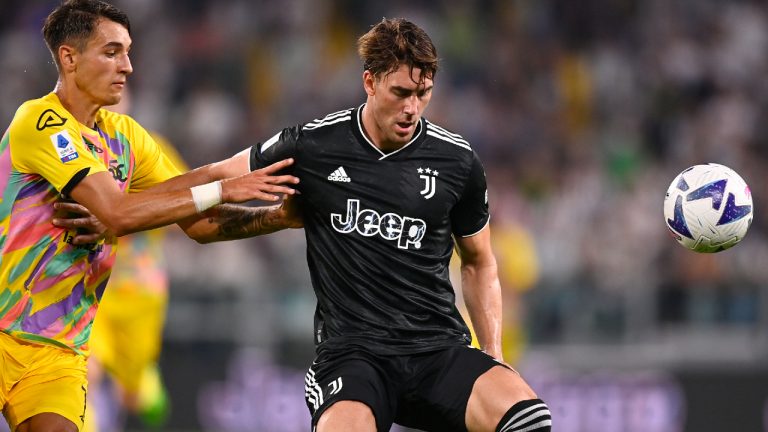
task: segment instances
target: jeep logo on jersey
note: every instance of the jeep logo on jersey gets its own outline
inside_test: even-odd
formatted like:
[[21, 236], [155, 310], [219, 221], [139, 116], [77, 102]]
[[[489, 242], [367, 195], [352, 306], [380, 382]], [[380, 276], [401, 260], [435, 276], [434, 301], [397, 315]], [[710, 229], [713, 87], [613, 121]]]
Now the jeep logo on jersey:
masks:
[[346, 234], [356, 231], [367, 238], [378, 234], [386, 240], [397, 241], [398, 248], [407, 250], [411, 244], [418, 250], [421, 246], [421, 242], [426, 232], [426, 222], [420, 219], [405, 217], [392, 213], [381, 215], [376, 211], [371, 209], [360, 210], [360, 201], [355, 199], [348, 199], [346, 215], [331, 213], [331, 220], [333, 228], [340, 233]]
[[436, 189], [436, 178], [438, 175], [438, 170], [433, 170], [428, 167], [425, 170], [420, 167], [416, 170], [419, 174], [420, 179], [424, 180], [424, 188], [419, 192], [425, 199], [429, 199], [433, 197], [435, 193]]

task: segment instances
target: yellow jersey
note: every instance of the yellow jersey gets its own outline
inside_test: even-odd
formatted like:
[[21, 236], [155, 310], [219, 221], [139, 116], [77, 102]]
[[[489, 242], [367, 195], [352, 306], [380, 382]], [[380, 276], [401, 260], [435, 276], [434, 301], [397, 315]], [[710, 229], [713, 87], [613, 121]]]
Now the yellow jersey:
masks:
[[53, 204], [87, 176], [108, 170], [122, 190], [128, 192], [138, 192], [178, 175], [179, 171], [147, 132], [131, 117], [102, 109], [97, 112], [94, 129], [79, 123], [63, 106], [54, 92], [45, 97], [25, 102], [18, 110], [8, 129], [0, 141], [0, 273], [0, 330], [23, 340], [69, 348], [81, 354], [87, 354], [91, 326], [115, 259], [117, 239], [107, 239], [88, 246], [75, 246], [70, 243], [75, 233], [52, 225]]

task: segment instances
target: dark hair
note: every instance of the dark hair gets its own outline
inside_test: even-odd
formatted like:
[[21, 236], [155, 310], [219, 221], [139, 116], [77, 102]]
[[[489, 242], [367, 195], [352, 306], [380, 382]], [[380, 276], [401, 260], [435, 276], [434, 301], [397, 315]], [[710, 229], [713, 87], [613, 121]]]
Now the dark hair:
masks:
[[427, 77], [433, 79], [438, 69], [437, 50], [426, 32], [413, 23], [401, 18], [389, 19], [385, 18], [358, 39], [358, 53], [364, 65], [365, 70], [369, 70], [374, 76], [386, 75], [395, 71], [403, 64], [408, 65], [411, 71], [415, 68], [421, 68], [420, 83]]
[[57, 54], [60, 45], [71, 44], [79, 49], [83, 49], [87, 41], [92, 34], [100, 19], [107, 19], [122, 25], [130, 32], [130, 24], [127, 15], [115, 6], [100, 0], [65, 0], [47, 16], [41, 32], [58, 68], [60, 63]]

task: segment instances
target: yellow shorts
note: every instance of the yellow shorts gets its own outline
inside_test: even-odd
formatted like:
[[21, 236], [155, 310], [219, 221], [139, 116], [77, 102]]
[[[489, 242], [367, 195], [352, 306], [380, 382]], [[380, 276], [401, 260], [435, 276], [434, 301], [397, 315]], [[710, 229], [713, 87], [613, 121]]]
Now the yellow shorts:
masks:
[[15, 431], [19, 424], [35, 415], [43, 413], [53, 413], [63, 416], [77, 425], [78, 429], [82, 429], [84, 420], [87, 386], [85, 357], [61, 348], [31, 343], [17, 339], [0, 331], [0, 406], [12, 430]]
[[148, 293], [123, 293], [119, 291], [110, 292], [108, 288], [104, 295], [94, 322], [89, 341], [90, 354], [95, 360], [99, 361], [110, 374], [128, 392], [138, 392], [143, 371], [157, 362], [160, 351], [168, 296]]

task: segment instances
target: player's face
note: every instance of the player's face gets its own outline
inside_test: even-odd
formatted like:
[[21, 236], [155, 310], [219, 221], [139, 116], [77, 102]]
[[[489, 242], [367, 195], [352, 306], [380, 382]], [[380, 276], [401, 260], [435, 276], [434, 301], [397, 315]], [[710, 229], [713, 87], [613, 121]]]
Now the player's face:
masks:
[[131, 39], [126, 28], [119, 24], [109, 20], [101, 19], [83, 50], [77, 53], [75, 80], [78, 90], [83, 93], [94, 103], [100, 106], [114, 105], [120, 101], [127, 77], [133, 71], [128, 54], [131, 44]]
[[402, 64], [396, 71], [377, 79], [368, 70], [363, 74], [364, 86], [368, 95], [364, 123], [367, 132], [372, 140], [381, 149], [397, 149], [406, 144], [412, 137], [423, 113], [430, 101], [433, 87], [433, 80], [428, 77], [419, 83], [421, 69], [415, 68], [411, 71], [407, 65]]

